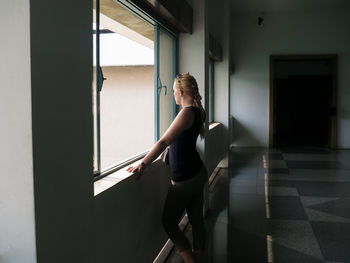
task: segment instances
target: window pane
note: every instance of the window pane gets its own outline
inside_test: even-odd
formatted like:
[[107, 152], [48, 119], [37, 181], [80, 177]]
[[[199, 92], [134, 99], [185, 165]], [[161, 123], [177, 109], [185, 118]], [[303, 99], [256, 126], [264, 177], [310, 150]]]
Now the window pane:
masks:
[[173, 106], [174, 108], [173, 99], [173, 93], [174, 69], [174, 38], [167, 33], [160, 30], [159, 33], [159, 76], [161, 84], [163, 87], [159, 95], [159, 136], [161, 137], [170, 125], [172, 121], [173, 117]]
[[105, 8], [101, 6], [100, 18], [102, 30], [100, 37], [100, 65], [105, 79], [100, 96], [100, 114], [101, 170], [103, 171], [120, 163], [151, 148], [154, 141], [154, 56], [153, 27], [117, 4], [113, 4], [112, 8]]

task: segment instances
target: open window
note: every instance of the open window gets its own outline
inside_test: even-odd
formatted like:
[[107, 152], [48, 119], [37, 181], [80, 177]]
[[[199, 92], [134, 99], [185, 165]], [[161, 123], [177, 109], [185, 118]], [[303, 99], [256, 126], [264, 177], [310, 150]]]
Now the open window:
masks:
[[102, 177], [127, 165], [132, 161], [143, 157], [156, 141], [164, 132], [172, 121], [176, 113], [172, 93], [173, 80], [176, 72], [176, 44], [177, 38], [175, 34], [161, 26], [149, 16], [118, 1], [94, 0], [93, 46], [94, 52], [93, 108], [94, 124], [94, 173], [97, 178]]

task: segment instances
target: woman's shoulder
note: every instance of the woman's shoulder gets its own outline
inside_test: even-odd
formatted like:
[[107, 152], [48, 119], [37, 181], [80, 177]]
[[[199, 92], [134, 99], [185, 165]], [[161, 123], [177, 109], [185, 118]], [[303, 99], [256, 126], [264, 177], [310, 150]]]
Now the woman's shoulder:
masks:
[[186, 128], [190, 128], [192, 125], [195, 119], [197, 114], [196, 113], [192, 106], [190, 107], [186, 107], [181, 110], [181, 115], [183, 119], [185, 119], [186, 124]]
[[197, 111], [196, 107], [194, 106], [188, 106], [190, 107], [186, 107], [181, 110], [182, 114], [188, 117], [190, 116], [194, 116], [196, 111]]

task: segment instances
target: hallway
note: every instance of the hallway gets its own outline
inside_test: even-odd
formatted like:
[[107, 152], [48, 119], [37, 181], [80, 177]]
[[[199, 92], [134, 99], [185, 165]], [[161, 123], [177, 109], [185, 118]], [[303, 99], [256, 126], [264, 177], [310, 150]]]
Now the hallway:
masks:
[[[208, 242], [208, 253], [206, 262], [294, 262], [350, 262], [350, 151], [343, 150], [331, 151], [320, 149], [296, 149], [270, 150], [254, 148], [233, 148], [231, 153], [229, 169], [221, 169], [218, 173], [214, 188], [210, 190], [210, 208], [206, 219]], [[182, 262], [176, 252], [167, 262]]]

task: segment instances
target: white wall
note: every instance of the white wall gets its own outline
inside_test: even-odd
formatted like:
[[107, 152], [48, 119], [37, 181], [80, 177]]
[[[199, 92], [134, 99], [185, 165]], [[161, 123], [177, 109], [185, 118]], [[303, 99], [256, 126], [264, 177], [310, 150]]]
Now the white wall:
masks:
[[222, 125], [208, 132], [207, 143], [208, 160], [208, 164], [209, 171], [213, 171], [220, 160], [224, 158], [228, 153], [229, 145], [229, 97], [229, 38], [230, 2], [227, 0], [216, 1], [212, 0], [209, 3], [209, 32], [222, 47], [222, 61], [218, 62], [215, 62], [214, 69], [214, 122], [220, 122]]
[[0, 100], [0, 118], [1, 122], [0, 137], [0, 161], [1, 165], [0, 188], [0, 263], [12, 263], [25, 262], [32, 263], [36, 262], [35, 228], [34, 209], [33, 182], [32, 137], [31, 109], [30, 58], [29, 1], [23, 0], [1, 0], [0, 5], [2, 12], [0, 27], [0, 55], [1, 59], [0, 66], [1, 91]]
[[[208, 25], [208, 8], [207, 6], [208, 0], [203, 1], [199, 0], [193, 0], [191, 4], [193, 9], [193, 30], [192, 34], [179, 34], [179, 72], [182, 73], [188, 72], [196, 78], [198, 86], [199, 92], [202, 98], [202, 104], [206, 111], [207, 116], [209, 116], [209, 109], [208, 104], [209, 100], [208, 95], [209, 94], [208, 55], [209, 42]], [[197, 142], [197, 146], [198, 150], [201, 155], [203, 160], [207, 160], [207, 156], [205, 144], [205, 140], [199, 140]], [[208, 117], [205, 123], [206, 130], [208, 130]]]
[[278, 13], [266, 13], [262, 27], [257, 25], [257, 14], [232, 14], [231, 30], [232, 38], [231, 48], [234, 71], [231, 77], [231, 92], [230, 96], [231, 106], [231, 114], [235, 120], [233, 130], [234, 146], [268, 146], [269, 110], [269, 56], [273, 54], [338, 54], [338, 148], [350, 148], [350, 137], [348, 132], [350, 128], [350, 87], [350, 75], [346, 72], [350, 66], [350, 23], [349, 10], [339, 10], [326, 13], [300, 12]]
[[32, 99], [33, 154], [37, 257], [37, 263], [74, 262], [82, 262], [87, 263], [94, 262], [94, 225], [93, 158], [92, 82], [93, 67], [92, 50], [92, 0], [60, 1], [30, 0], [30, 19]]

